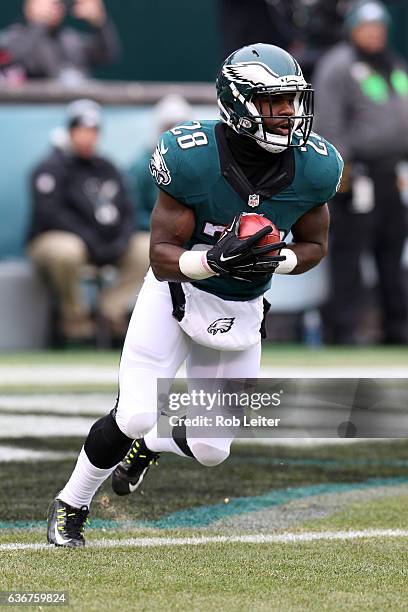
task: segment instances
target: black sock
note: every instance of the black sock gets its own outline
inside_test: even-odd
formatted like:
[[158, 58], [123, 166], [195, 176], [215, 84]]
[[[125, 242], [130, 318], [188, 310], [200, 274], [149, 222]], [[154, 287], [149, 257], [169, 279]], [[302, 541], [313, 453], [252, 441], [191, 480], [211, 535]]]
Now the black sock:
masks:
[[111, 413], [110, 413], [94, 423], [85, 442], [84, 447], [87, 456], [92, 464], [96, 467], [102, 469], [107, 469], [113, 467], [123, 459], [132, 444], [132, 439], [122, 433]]
[[185, 417], [181, 417], [177, 425], [173, 427], [172, 432], [172, 436], [174, 441], [183, 453], [187, 456], [194, 458], [194, 456], [187, 442], [186, 438], [186, 434]]

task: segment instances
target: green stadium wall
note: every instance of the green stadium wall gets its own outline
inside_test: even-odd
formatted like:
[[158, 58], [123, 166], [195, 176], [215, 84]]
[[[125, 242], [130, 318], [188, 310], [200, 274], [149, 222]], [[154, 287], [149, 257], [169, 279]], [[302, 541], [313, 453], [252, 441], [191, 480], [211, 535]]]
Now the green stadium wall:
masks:
[[[166, 0], [105, 0], [108, 11], [118, 28], [123, 48], [122, 60], [110, 68], [98, 71], [96, 76], [103, 78], [125, 80], [160, 81], [214, 81], [220, 61], [218, 22], [218, 0], [179, 0], [173, 2]], [[5, 27], [21, 15], [22, 0], [1, 0], [0, 28]]]
[[[172, 2], [165, 0], [104, 0], [109, 12], [118, 28], [123, 47], [123, 57], [115, 66], [97, 72], [98, 77], [110, 79], [153, 81], [213, 81], [221, 59], [221, 34], [218, 16], [219, 10], [219, 0], [179, 0]], [[394, 46], [408, 59], [408, 2], [389, 3], [394, 22], [391, 36]], [[0, 28], [4, 27], [15, 20], [21, 13], [22, 0], [1, 0]]]

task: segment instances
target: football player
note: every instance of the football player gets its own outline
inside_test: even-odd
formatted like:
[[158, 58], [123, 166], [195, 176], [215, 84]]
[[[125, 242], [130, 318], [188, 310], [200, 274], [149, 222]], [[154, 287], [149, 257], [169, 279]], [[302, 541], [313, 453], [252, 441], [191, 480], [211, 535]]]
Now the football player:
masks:
[[[188, 380], [206, 379], [257, 378], [260, 366], [263, 295], [270, 285], [273, 274], [300, 274], [314, 267], [326, 254], [329, 217], [326, 202], [336, 191], [342, 173], [342, 161], [334, 147], [311, 130], [313, 117], [313, 92], [295, 59], [279, 47], [259, 43], [242, 48], [230, 55], [221, 66], [216, 85], [221, 121], [189, 121], [162, 134], [150, 163], [150, 169], [160, 191], [152, 217], [150, 258], [151, 265], [130, 322], [120, 363], [118, 400], [113, 411], [92, 426], [71, 477], [51, 505], [48, 523], [48, 541], [59, 546], [84, 546], [83, 530], [92, 498], [101, 484], [115, 470], [113, 485], [117, 494], [129, 493], [140, 485], [148, 469], [162, 451], [193, 458], [205, 466], [216, 466], [228, 457], [234, 432], [226, 432], [223, 437], [200, 437], [181, 421], [166, 438], [157, 433], [157, 379], [171, 380], [186, 359]], [[292, 232], [294, 242], [260, 246], [256, 242], [272, 230], [266, 227], [247, 239], [238, 239], [241, 212], [261, 212], [280, 229], [282, 237]], [[215, 324], [218, 318], [233, 322], [218, 334]]]

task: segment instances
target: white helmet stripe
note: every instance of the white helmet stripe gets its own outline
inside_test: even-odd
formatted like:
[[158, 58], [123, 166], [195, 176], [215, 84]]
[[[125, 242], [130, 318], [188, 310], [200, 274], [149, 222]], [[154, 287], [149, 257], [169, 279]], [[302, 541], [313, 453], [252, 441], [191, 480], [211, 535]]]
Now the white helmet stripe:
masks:
[[299, 71], [297, 75], [288, 75], [280, 76], [272, 71], [268, 66], [260, 62], [242, 62], [236, 64], [224, 66], [222, 70], [223, 74], [228, 80], [241, 84], [249, 85], [253, 87], [276, 87], [278, 88], [292, 84], [301, 87], [306, 87], [306, 82], [303, 77], [299, 64], [296, 61], [296, 66]]

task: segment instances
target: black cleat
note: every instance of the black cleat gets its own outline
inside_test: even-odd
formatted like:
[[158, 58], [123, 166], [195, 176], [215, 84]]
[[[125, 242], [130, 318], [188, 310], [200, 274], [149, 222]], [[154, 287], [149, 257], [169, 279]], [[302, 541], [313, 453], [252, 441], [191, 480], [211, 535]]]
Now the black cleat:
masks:
[[150, 466], [157, 463], [159, 457], [159, 453], [152, 452], [146, 446], [143, 438], [134, 441], [132, 446], [123, 460], [116, 468], [112, 475], [112, 487], [114, 492], [118, 495], [122, 496], [127, 495], [135, 491], [141, 484]]
[[83, 506], [79, 508], [72, 507], [61, 500], [56, 498], [52, 503], [49, 509], [47, 531], [47, 538], [48, 542], [56, 546], [75, 547], [81, 547], [85, 546], [85, 540], [82, 532], [83, 532], [89, 512], [88, 506]]

